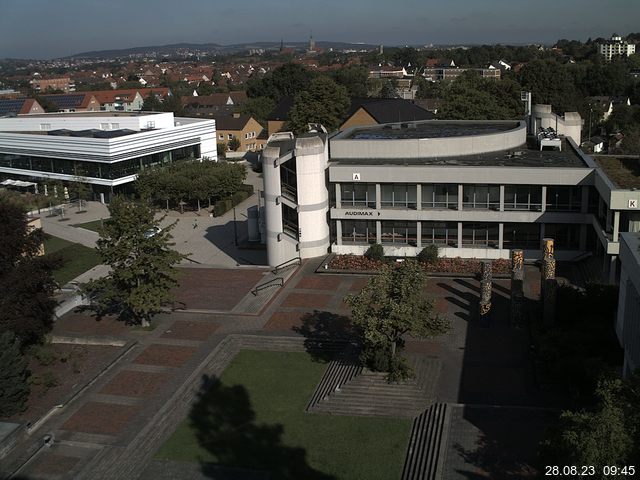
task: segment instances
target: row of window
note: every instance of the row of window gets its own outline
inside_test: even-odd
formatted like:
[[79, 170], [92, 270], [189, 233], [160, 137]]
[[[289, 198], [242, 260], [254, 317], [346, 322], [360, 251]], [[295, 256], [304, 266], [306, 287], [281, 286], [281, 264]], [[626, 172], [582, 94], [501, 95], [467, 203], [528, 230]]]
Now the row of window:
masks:
[[[400, 184], [380, 184], [380, 205], [384, 208], [403, 208], [415, 209], [417, 205], [417, 190], [421, 187], [421, 209], [458, 209], [459, 203], [458, 184]], [[542, 211], [542, 187], [537, 185], [505, 185], [504, 210]], [[463, 189], [462, 208], [467, 209], [489, 209], [500, 210], [500, 187], [496, 185], [472, 185], [464, 184]], [[558, 211], [580, 211], [582, 200], [582, 186], [548, 186], [546, 197], [546, 209]], [[376, 208], [376, 184], [353, 183], [351, 184], [341, 184], [341, 207], [361, 207]]]
[[143, 169], [184, 160], [200, 158], [200, 144], [130, 159], [108, 164], [104, 163], [43, 157], [6, 154], [0, 153], [0, 167], [5, 167], [51, 173], [55, 173], [82, 177], [108, 179], [112, 180], [135, 174]]
[[[256, 132], [254, 131], [250, 132], [248, 132], [244, 134], [244, 138], [246, 139], [255, 138], [256, 136]], [[228, 140], [232, 140], [234, 137], [234, 135], [232, 134], [227, 134], [227, 138]], [[219, 136], [219, 140], [224, 140], [224, 134], [220, 133]]]
[[[541, 241], [541, 229], [540, 224], [525, 223], [503, 223], [503, 248], [508, 249], [518, 248], [527, 249], [539, 249]], [[462, 247], [490, 248], [499, 248], [499, 223], [473, 223], [463, 222], [461, 232]], [[458, 224], [454, 222], [421, 222], [421, 245], [433, 244], [443, 246], [458, 247]], [[406, 245], [417, 246], [417, 222], [397, 221], [381, 221], [380, 239], [382, 244]], [[341, 238], [343, 244], [371, 244], [376, 243], [377, 233], [375, 221], [352, 221], [342, 220], [342, 234]], [[545, 224], [545, 236], [554, 238], [556, 249], [576, 250], [579, 248], [579, 237], [580, 225], [574, 224]]]

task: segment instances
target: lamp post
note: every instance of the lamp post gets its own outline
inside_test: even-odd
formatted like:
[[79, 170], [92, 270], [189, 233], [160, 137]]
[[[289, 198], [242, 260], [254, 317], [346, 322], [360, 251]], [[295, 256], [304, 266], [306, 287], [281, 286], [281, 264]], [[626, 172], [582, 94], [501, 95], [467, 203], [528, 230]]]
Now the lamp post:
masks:
[[238, 245], [237, 226], [236, 210], [234, 206], [233, 209], [233, 217], [234, 237], [234, 243], [237, 248]]

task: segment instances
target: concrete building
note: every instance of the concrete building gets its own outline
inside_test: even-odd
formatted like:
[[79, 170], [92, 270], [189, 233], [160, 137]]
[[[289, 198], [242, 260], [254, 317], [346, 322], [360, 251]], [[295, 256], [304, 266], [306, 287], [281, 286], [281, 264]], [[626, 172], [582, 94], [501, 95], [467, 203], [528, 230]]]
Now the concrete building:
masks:
[[623, 375], [628, 375], [640, 366], [640, 234], [636, 233], [625, 233], [621, 234], [620, 251], [621, 269], [616, 331], [619, 341], [624, 351], [624, 358]]
[[636, 50], [636, 45], [623, 40], [618, 34], [613, 34], [610, 40], [604, 42], [598, 45], [599, 53], [604, 57], [605, 61], [610, 62], [614, 56], [629, 56], [634, 54]]
[[[332, 137], [328, 142], [323, 135], [271, 142], [264, 148], [263, 163], [269, 263], [276, 266], [299, 253], [303, 258], [328, 251], [344, 254], [363, 254], [372, 243], [381, 243], [389, 256], [413, 256], [429, 244], [439, 245], [441, 256], [486, 259], [508, 258], [512, 248], [524, 249], [526, 259], [541, 259], [541, 242], [544, 237], [554, 237], [558, 260], [573, 260], [591, 252], [601, 257], [609, 279], [615, 281], [618, 272], [619, 232], [640, 230], [640, 191], [620, 188], [610, 181], [601, 166], [579, 150], [581, 119], [575, 112], [556, 117], [546, 106], [535, 106], [530, 121], [427, 121], [350, 128]], [[331, 151], [324, 176], [317, 171]], [[299, 174], [304, 165], [305, 176], [313, 168], [313, 182]], [[310, 212], [319, 212], [313, 223], [305, 221]], [[329, 192], [329, 209], [325, 204], [325, 189]], [[329, 240], [324, 239], [326, 228], [330, 232]]]
[[37, 183], [81, 181], [91, 184], [94, 194], [103, 194], [108, 198], [113, 192], [126, 191], [129, 184], [134, 181], [139, 171], [149, 167], [192, 159], [217, 160], [215, 121], [186, 118], [174, 118], [173, 113], [139, 112], [77, 112], [27, 115], [10, 118], [0, 118], [0, 179], [12, 179], [32, 181]]
[[35, 78], [30, 81], [31, 88], [37, 92], [45, 92], [48, 90], [62, 90], [64, 93], [75, 92], [75, 84], [72, 79], [68, 77], [52, 78], [42, 78], [36, 74]]

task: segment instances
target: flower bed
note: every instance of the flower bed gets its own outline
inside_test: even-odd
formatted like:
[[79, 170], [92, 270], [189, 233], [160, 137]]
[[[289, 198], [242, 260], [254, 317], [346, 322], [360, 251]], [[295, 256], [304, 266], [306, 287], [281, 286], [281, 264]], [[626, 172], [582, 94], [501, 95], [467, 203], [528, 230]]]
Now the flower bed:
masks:
[[[432, 273], [473, 274], [479, 274], [482, 261], [477, 259], [466, 259], [457, 257], [453, 258], [448, 258], [442, 257], [435, 262], [422, 264], [426, 271]], [[358, 255], [336, 255], [330, 261], [328, 265], [329, 269], [336, 270], [369, 271], [375, 271], [380, 269], [384, 264], [393, 262], [391, 258], [384, 261], [371, 260], [364, 256]], [[510, 274], [510, 261], [505, 259], [492, 260], [493, 274]]]

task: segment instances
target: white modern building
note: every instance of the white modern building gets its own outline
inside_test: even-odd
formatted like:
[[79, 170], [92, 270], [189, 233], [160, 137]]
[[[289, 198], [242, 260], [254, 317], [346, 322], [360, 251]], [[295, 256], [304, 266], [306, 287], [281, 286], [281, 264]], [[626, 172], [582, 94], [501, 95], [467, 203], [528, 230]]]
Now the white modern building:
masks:
[[382, 244], [388, 256], [414, 256], [427, 245], [438, 245], [441, 256], [486, 259], [508, 258], [512, 248], [524, 249], [526, 259], [541, 259], [541, 240], [546, 237], [555, 238], [556, 256], [559, 260], [580, 259], [589, 252], [602, 257], [603, 268], [612, 282], [618, 277], [619, 232], [640, 230], [640, 191], [621, 188], [612, 182], [598, 163], [579, 149], [581, 119], [575, 112], [557, 116], [546, 106], [534, 106], [529, 121], [442, 121], [436, 120], [350, 128], [328, 139], [322, 134], [272, 139], [263, 153], [268, 256], [270, 265], [277, 265], [299, 255], [303, 258], [321, 255], [329, 251], [341, 254], [363, 254], [373, 242]]
[[621, 237], [620, 248], [621, 272], [616, 331], [619, 341], [624, 351], [624, 360], [623, 375], [627, 375], [640, 366], [640, 233], [623, 233]]
[[217, 160], [215, 121], [189, 118], [174, 118], [173, 113], [139, 112], [76, 112], [27, 115], [0, 119], [0, 179], [25, 180], [40, 183], [55, 181], [84, 181], [92, 186], [94, 193], [101, 193], [108, 197], [112, 193], [125, 190], [127, 185], [134, 181], [139, 171], [145, 168], [192, 159]]
[[613, 34], [611, 38], [607, 41], [598, 45], [600, 54], [604, 57], [605, 61], [610, 62], [614, 56], [629, 56], [634, 54], [636, 50], [636, 45], [623, 40], [618, 34]]

